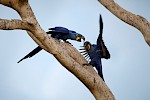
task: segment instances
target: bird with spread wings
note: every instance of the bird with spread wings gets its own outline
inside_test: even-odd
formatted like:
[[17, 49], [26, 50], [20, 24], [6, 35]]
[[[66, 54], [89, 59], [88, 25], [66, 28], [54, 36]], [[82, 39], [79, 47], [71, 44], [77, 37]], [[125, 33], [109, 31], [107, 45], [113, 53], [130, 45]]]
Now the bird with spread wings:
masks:
[[102, 64], [101, 59], [103, 58], [108, 59], [110, 58], [110, 54], [107, 48], [104, 43], [102, 35], [103, 33], [103, 23], [101, 15], [100, 14], [99, 22], [100, 26], [99, 35], [97, 39], [97, 43], [96, 44], [92, 44], [88, 41], [84, 42], [84, 45], [82, 46], [83, 48], [79, 50], [85, 50], [81, 52], [84, 56], [86, 60], [87, 59], [89, 62], [89, 64], [96, 68], [100, 77], [104, 80], [102, 69]]

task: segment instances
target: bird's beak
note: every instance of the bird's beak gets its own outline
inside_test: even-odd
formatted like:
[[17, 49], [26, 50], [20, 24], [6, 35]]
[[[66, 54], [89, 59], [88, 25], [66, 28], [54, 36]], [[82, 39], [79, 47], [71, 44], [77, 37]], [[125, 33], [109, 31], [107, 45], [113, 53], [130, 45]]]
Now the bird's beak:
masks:
[[82, 37], [83, 41], [85, 41], [85, 37], [83, 35]]

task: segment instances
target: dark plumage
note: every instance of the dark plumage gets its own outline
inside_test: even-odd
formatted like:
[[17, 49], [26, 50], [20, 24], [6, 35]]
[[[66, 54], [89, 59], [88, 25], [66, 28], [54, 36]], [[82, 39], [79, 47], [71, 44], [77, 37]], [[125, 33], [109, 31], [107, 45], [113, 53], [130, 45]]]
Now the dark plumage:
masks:
[[51, 34], [51, 37], [58, 39], [60, 39], [66, 42], [67, 39], [75, 40], [79, 42], [81, 42], [81, 40], [82, 38], [85, 42], [85, 40], [84, 36], [80, 34], [75, 32], [76, 31], [68, 30], [67, 28], [61, 27], [54, 27], [56, 28], [52, 28], [48, 29], [51, 31], [47, 32], [47, 34]]
[[92, 44], [89, 42], [88, 41], [84, 42], [84, 46], [83, 47], [85, 48], [79, 50], [86, 50], [81, 52], [86, 52], [82, 55], [85, 55], [84, 58], [85, 56], [88, 61], [90, 57], [90, 59], [89, 64], [95, 67], [96, 67], [97, 70], [100, 77], [104, 80], [102, 69], [101, 57], [102, 58], [109, 59], [110, 57], [109, 51], [107, 49], [103, 41], [102, 35], [103, 31], [103, 23], [101, 15], [100, 16], [100, 21], [99, 19], [100, 28], [99, 35], [97, 39], [97, 44]]
[[[80, 34], [75, 32], [76, 31], [68, 30], [67, 28], [61, 27], [56, 27], [48, 29], [51, 30], [45, 33], [52, 35], [50, 36], [59, 40], [60, 39], [66, 42], [67, 39], [75, 40], [79, 42], [81, 42], [81, 40], [82, 38], [85, 42], [85, 40], [84, 36]], [[36, 48], [24, 57], [20, 60], [16, 63], [18, 63], [27, 58], [29, 58], [33, 56], [38, 53], [38, 52], [42, 50], [43, 49], [39, 46]]]
[[43, 49], [39, 46], [37, 47], [32, 51], [20, 60], [16, 63], [18, 63], [27, 58], [30, 58], [36, 54]]

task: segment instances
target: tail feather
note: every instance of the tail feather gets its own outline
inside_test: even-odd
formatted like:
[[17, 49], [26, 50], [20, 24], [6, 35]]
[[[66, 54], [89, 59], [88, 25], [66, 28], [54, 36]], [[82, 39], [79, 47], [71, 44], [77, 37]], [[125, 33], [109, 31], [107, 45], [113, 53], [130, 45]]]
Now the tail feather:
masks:
[[42, 50], [43, 49], [39, 46], [36, 48], [24, 57], [20, 60], [16, 63], [18, 63], [27, 58], [29, 58], [33, 56], [38, 53], [38, 52]]
[[96, 68], [100, 77], [104, 80], [102, 81], [105, 81], [103, 76], [102, 67], [103, 66], [96, 66]]

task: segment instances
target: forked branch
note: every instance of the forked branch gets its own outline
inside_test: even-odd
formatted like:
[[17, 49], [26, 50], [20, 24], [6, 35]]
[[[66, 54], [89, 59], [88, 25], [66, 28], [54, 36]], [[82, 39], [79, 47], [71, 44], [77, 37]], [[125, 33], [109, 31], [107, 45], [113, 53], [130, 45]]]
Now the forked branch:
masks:
[[[45, 32], [40, 26], [36, 19], [34, 14], [27, 0], [0, 0], [0, 3], [4, 5], [12, 8], [18, 12], [18, 13], [21, 17], [23, 21], [27, 22], [25, 25], [29, 23], [32, 23], [32, 28], [31, 26], [30, 31], [31, 32], [27, 31], [28, 33], [35, 42], [41, 47], [50, 53], [67, 69], [72, 73], [89, 89], [96, 99], [97, 100], [115, 100], [115, 98], [110, 90], [107, 86], [102, 80], [97, 73], [93, 70], [92, 65], [91, 67], [87, 66], [83, 66], [83, 64], [87, 63], [80, 53], [72, 46], [71, 46], [68, 44], [60, 42], [48, 36]], [[7, 27], [7, 29], [13, 29], [8, 27]], [[18, 22], [22, 25], [20, 21]], [[4, 24], [2, 23], [0, 23], [0, 24]]]

